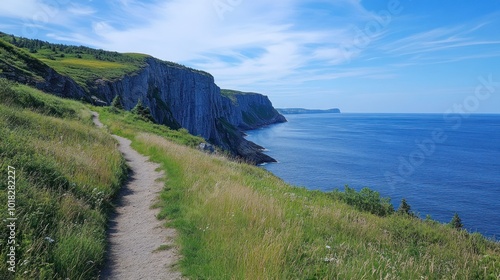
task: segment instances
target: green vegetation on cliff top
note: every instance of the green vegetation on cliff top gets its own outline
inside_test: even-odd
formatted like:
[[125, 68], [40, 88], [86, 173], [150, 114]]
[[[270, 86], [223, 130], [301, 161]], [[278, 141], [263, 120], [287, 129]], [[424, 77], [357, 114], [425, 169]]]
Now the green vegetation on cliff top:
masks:
[[4, 56], [9, 54], [5, 48], [6, 43], [14, 46], [17, 53], [24, 53], [25, 61], [35, 59], [49, 66], [61, 74], [69, 77], [76, 81], [79, 85], [86, 89], [96, 80], [100, 79], [111, 80], [119, 78], [126, 74], [132, 73], [140, 69], [145, 66], [145, 59], [149, 57], [148, 55], [138, 54], [125, 54], [94, 49], [82, 46], [78, 47], [59, 44], [53, 44], [42, 41], [15, 37], [0, 33], [0, 41], [4, 41], [0, 47], [4, 46], [0, 60]]
[[229, 98], [234, 104], [236, 101], [236, 95], [255, 95], [259, 93], [248, 92], [244, 92], [235, 90], [227, 89], [220, 89], [221, 95], [222, 95]]
[[[5, 63], [11, 65], [16, 65], [28, 75], [39, 76], [31, 66], [34, 62], [39, 65], [42, 63], [47, 65], [61, 74], [71, 78], [86, 90], [89, 90], [96, 80], [115, 80], [129, 74], [133, 74], [146, 66], [146, 60], [153, 57], [145, 54], [131, 53], [121, 53], [108, 51], [81, 46], [71, 46], [60, 44], [55, 44], [43, 41], [17, 37], [0, 32], [0, 64]], [[165, 61], [160, 62], [172, 67], [186, 69], [211, 77], [211, 75], [203, 71], [192, 69], [177, 63]]]

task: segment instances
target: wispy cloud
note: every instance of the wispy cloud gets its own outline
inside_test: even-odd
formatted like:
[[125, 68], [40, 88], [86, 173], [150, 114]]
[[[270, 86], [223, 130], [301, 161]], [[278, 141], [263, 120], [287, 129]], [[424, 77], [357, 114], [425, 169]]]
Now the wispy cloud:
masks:
[[[303, 80], [326, 79], [333, 79], [342, 75], [337, 73], [323, 73], [334, 66], [341, 65], [361, 54], [362, 48], [354, 47], [359, 30], [367, 22], [376, 18], [375, 14], [365, 9], [359, 0], [326, 1], [322, 0], [309, 1], [306, 6], [302, 1], [294, 0], [260, 1], [240, 1], [173, 0], [167, 1], [153, 0], [149, 1], [123, 0], [108, 3], [111, 7], [105, 16], [98, 12], [91, 2], [84, 4], [71, 4], [66, 7], [58, 6], [48, 6], [41, 0], [27, 0], [31, 10], [23, 10], [23, 15], [17, 14], [23, 9], [18, 5], [12, 5], [6, 8], [12, 11], [13, 16], [31, 17], [36, 11], [36, 7], [58, 15], [58, 23], [53, 23], [65, 28], [59, 32], [55, 29], [48, 29], [48, 36], [55, 39], [90, 45], [101, 48], [125, 52], [144, 52], [166, 60], [171, 60], [209, 71], [217, 77], [222, 85], [245, 86], [258, 83], [270, 84], [290, 80], [297, 81], [297, 77], [302, 77], [312, 65], [320, 65], [315, 77], [311, 76]], [[382, 37], [385, 32], [378, 32], [369, 39], [375, 41]], [[350, 74], [368, 75], [365, 70], [355, 71]], [[309, 8], [311, 5], [326, 8], [327, 13], [322, 13], [320, 8]], [[215, 4], [224, 3], [223, 9]]]
[[33, 19], [34, 16], [42, 10], [49, 10], [50, 7], [38, 0], [27, 0], [25, 1], [4, 1], [0, 10], [0, 16], [5, 17], [12, 18], [29, 19]]
[[[489, 12], [487, 3], [481, 17], [475, 16], [460, 21], [448, 15], [443, 16], [432, 9], [436, 7], [443, 9], [451, 7], [437, 2], [429, 7], [417, 2], [401, 1], [402, 12], [387, 16], [384, 11], [393, 0], [369, 3], [361, 0], [278, 0], [274, 1], [254, 0], [143, 0], [87, 1], [49, 0], [25, 0], [20, 1], [5, 1], [0, 9], [1, 27], [12, 31], [20, 22], [21, 36], [33, 38], [47, 38], [72, 44], [79, 44], [121, 52], [143, 52], [163, 59], [177, 62], [212, 73], [220, 87], [277, 93], [276, 98], [298, 96], [304, 92], [332, 93], [361, 91], [368, 95], [378, 86], [383, 94], [392, 81], [401, 85], [415, 83], [393, 91], [407, 91], [420, 86], [418, 75], [428, 75], [434, 65], [443, 68], [441, 73], [446, 73], [446, 63], [476, 63], [485, 71], [495, 71], [488, 59], [499, 61], [500, 34], [496, 30], [499, 22], [500, 12]], [[422, 13], [410, 8], [411, 5], [421, 7]], [[444, 74], [436, 83], [443, 83]]]
[[85, 6], [76, 4], [72, 4], [68, 7], [67, 12], [73, 15], [80, 16], [87, 16], [95, 14], [97, 11], [93, 8], [89, 6]]
[[[473, 47], [493, 45], [500, 45], [500, 36], [497, 38], [482, 38], [474, 33], [479, 31], [484, 27], [490, 24], [489, 22], [482, 22], [482, 23], [469, 26], [462, 24], [458, 26], [436, 28], [431, 30], [418, 33], [390, 42], [384, 44], [382, 48], [387, 54], [400, 56], [417, 55], [419, 60], [423, 61], [427, 58], [421, 55], [430, 55], [447, 51], [461, 49], [469, 47]], [[489, 55], [495, 55], [499, 52], [495, 51]], [[474, 56], [464, 56], [472, 58]], [[440, 56], [444, 59], [447, 57]]]
[[96, 10], [89, 6], [78, 4], [70, 4], [65, 1], [23, 0], [25, 1], [6, 1], [0, 10], [0, 17], [15, 20], [22, 34], [17, 34], [26, 37], [39, 37], [41, 31], [44, 35], [53, 33], [67, 32], [67, 30], [81, 30], [81, 20], [89, 19], [91, 15], [95, 14]]
[[[139, 25], [115, 26], [112, 21], [97, 21], [92, 24], [95, 37], [91, 40], [85, 39], [85, 43], [91, 42], [98, 47], [121, 51], [142, 51], [167, 60], [172, 60], [209, 71], [217, 77], [222, 84], [236, 84], [245, 85], [285, 79], [293, 76], [311, 63], [319, 62], [329, 65], [337, 65], [346, 61], [345, 48], [353, 44], [353, 39], [356, 35], [353, 21], [346, 22], [344, 17], [335, 18], [330, 14], [319, 20], [328, 20], [329, 26], [310, 24], [311, 19], [301, 13], [299, 0], [285, 0], [269, 2], [263, 1], [244, 1], [224, 11], [224, 17], [220, 18], [220, 13], [211, 1], [195, 0], [173, 1], [158, 1], [147, 4], [130, 1], [124, 1], [115, 16], [125, 18], [134, 17], [143, 23]], [[361, 27], [372, 14], [363, 8], [359, 1], [346, 0], [335, 2], [335, 9], [344, 15], [348, 14], [358, 19]], [[65, 38], [76, 40], [82, 39], [76, 33]], [[317, 1], [330, 6], [329, 1]], [[258, 52], [246, 52], [250, 49], [258, 49]]]

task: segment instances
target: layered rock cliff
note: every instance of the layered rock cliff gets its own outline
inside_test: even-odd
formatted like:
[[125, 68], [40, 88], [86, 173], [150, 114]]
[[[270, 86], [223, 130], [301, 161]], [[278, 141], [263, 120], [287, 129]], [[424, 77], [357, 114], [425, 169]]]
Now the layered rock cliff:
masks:
[[228, 98], [232, 101], [233, 111], [230, 116], [233, 124], [243, 130], [249, 130], [272, 124], [286, 122], [286, 118], [282, 115], [273, 107], [271, 102], [268, 97], [258, 93], [237, 91], [233, 90], [224, 89], [220, 91], [223, 96]]
[[213, 76], [208, 73], [187, 68], [153, 58], [147, 58], [145, 67], [137, 72], [114, 81], [97, 80], [90, 93], [109, 104], [116, 95], [120, 96], [126, 110], [132, 109], [137, 103], [140, 98], [145, 106], [149, 107], [156, 122], [167, 125], [173, 128], [185, 128], [192, 134], [201, 136], [210, 142], [230, 151], [234, 154], [255, 163], [270, 162], [275, 160], [261, 153], [263, 148], [244, 139], [244, 134], [241, 130], [252, 129], [271, 124], [286, 121], [286, 119], [276, 111], [267, 97], [259, 94], [236, 94], [231, 97], [223, 96], [219, 87], [215, 84]]
[[[3, 48], [13, 57], [13, 61], [0, 61], [1, 70], [0, 75], [7, 78], [32, 85], [47, 92], [61, 96], [87, 101], [97, 105], [109, 105], [115, 96], [119, 95], [126, 110], [132, 109], [141, 98], [144, 105], [150, 108], [151, 113], [155, 121], [175, 129], [180, 128], [185, 128], [192, 134], [201, 136], [209, 142], [229, 151], [234, 155], [254, 163], [273, 162], [273, 159], [262, 153], [263, 148], [244, 139], [244, 130], [255, 128], [287, 120], [275, 110], [267, 97], [258, 94], [238, 93], [233, 94], [229, 97], [221, 95], [221, 90], [214, 82], [214, 77], [205, 72], [192, 69], [173, 63], [163, 61], [150, 57], [145, 58], [144, 66], [138, 70], [116, 79], [99, 79], [87, 83], [86, 88], [82, 87], [69, 77], [60, 74], [46, 64], [9, 44], [4, 44]], [[24, 63], [22, 68], [18, 68], [19, 60]]]

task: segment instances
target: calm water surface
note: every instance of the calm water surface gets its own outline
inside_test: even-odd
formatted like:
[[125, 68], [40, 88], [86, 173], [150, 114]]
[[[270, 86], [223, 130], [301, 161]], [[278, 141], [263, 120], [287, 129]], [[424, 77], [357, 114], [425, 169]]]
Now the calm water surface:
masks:
[[280, 162], [263, 167], [292, 184], [329, 192], [336, 188], [342, 189], [346, 184], [358, 190], [366, 186], [379, 192], [382, 196], [391, 197], [396, 209], [402, 198], [406, 198], [413, 210], [423, 216], [428, 215], [441, 222], [449, 222], [456, 211], [467, 229], [500, 239], [500, 115], [473, 115], [469, 117], [423, 114], [312, 114], [308, 115], [285, 115], [290, 122], [248, 132], [248, 139], [268, 148], [267, 153]]

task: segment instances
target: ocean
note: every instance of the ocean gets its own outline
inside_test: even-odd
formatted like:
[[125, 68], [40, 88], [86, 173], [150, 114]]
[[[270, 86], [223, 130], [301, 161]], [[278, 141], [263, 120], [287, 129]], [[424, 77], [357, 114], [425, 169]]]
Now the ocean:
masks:
[[459, 214], [466, 229], [500, 240], [500, 115], [384, 114], [321, 114], [285, 115], [289, 122], [247, 132], [247, 139], [267, 148], [266, 153], [280, 162], [262, 166], [290, 184], [327, 192], [337, 188], [343, 190], [345, 184], [358, 190], [366, 186], [378, 192], [384, 197], [390, 197], [396, 210], [402, 198], [406, 199], [414, 212], [423, 217], [430, 215], [432, 219], [445, 223], [450, 221], [455, 212]]

